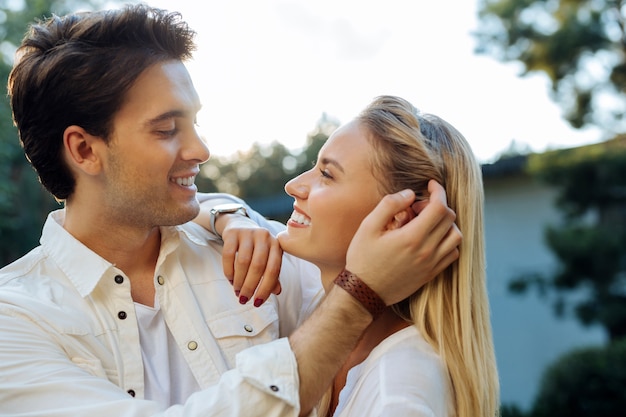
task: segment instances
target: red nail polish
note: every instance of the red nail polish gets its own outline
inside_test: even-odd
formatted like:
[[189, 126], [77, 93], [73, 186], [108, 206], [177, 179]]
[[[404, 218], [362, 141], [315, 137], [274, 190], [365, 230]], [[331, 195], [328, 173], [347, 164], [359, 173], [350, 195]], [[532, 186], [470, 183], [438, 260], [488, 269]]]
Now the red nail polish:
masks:
[[264, 300], [260, 298], [256, 298], [254, 302], [254, 306], [257, 307], [261, 306], [263, 304]]
[[238, 297], [240, 293], [240, 290], [235, 290], [235, 295]]
[[248, 297], [247, 297], [243, 295], [239, 297], [239, 300], [240, 304], [246, 304], [248, 301]]

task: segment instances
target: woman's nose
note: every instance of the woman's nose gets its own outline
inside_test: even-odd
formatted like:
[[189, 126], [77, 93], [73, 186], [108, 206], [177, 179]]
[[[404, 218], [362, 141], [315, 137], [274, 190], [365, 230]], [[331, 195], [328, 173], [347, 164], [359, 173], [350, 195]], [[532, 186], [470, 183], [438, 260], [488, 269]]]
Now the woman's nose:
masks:
[[305, 198], [308, 194], [308, 187], [304, 181], [304, 177], [306, 173], [304, 173], [288, 181], [285, 185], [285, 192], [291, 196], [296, 197], [301, 199]]

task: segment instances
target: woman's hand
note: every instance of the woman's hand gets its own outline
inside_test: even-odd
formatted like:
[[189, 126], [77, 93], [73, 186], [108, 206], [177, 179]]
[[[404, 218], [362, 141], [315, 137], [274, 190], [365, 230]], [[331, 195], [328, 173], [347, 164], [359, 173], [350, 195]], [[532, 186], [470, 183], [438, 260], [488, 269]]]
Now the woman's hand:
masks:
[[240, 303], [244, 304], [253, 299], [254, 305], [257, 307], [267, 300], [271, 293], [279, 294], [281, 290], [279, 278], [283, 252], [276, 238], [266, 229], [259, 226], [252, 220], [247, 217], [236, 214], [219, 216], [226, 218], [227, 222], [222, 231], [222, 237], [224, 241], [222, 259], [224, 273], [234, 287], [235, 293], [239, 298]]
[[220, 215], [215, 223], [215, 231], [211, 228], [211, 208], [222, 203], [233, 203], [231, 199], [212, 198], [208, 199], [204, 198], [201, 202], [199, 214], [193, 221], [211, 232], [217, 232], [221, 235], [224, 242], [222, 260], [224, 274], [234, 287], [235, 293], [243, 305], [251, 300], [258, 307], [266, 301], [271, 293], [279, 294], [281, 290], [279, 279], [282, 257], [282, 251], [276, 238], [266, 229], [261, 227], [251, 219], [238, 213]]

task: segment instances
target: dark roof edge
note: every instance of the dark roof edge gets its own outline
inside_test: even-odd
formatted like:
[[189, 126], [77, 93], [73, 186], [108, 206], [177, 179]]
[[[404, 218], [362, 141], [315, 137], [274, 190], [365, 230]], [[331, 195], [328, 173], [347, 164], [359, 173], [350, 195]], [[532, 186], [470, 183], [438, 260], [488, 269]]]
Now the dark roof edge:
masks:
[[504, 157], [493, 163], [485, 164], [481, 166], [483, 177], [491, 177], [489, 178], [522, 174], [525, 170], [528, 159], [528, 155], [514, 155], [516, 156]]

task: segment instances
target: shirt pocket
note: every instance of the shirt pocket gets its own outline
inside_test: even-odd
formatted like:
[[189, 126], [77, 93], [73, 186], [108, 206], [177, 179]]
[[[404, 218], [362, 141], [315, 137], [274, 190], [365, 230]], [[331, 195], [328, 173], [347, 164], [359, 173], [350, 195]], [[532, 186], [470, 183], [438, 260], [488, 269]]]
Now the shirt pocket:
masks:
[[279, 323], [278, 314], [275, 308], [272, 304], [267, 303], [258, 308], [249, 306], [237, 311], [230, 311], [226, 314], [215, 316], [207, 320], [207, 324], [213, 336], [219, 345], [230, 368], [234, 367], [235, 363], [235, 356], [241, 351], [252, 346], [269, 342], [278, 338], [279, 334]]
[[88, 359], [80, 357], [72, 357], [71, 360], [73, 363], [82, 369], [95, 376], [107, 379], [109, 379], [107, 372], [102, 365], [101, 361], [97, 359]]

